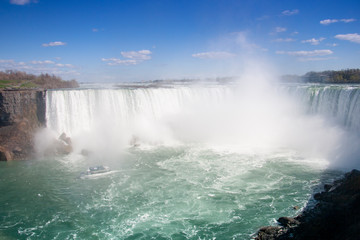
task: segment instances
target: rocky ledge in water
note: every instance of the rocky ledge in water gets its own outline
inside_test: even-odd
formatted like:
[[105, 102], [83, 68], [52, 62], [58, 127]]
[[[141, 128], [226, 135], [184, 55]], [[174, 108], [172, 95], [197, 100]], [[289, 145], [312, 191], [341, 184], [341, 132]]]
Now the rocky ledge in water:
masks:
[[298, 240], [313, 239], [339, 239], [354, 240], [360, 238], [360, 171], [356, 170], [352, 170], [341, 179], [336, 181], [331, 185], [328, 184], [324, 186], [324, 191], [320, 193], [315, 194], [314, 198], [317, 202], [314, 208], [304, 210], [300, 215], [294, 218], [282, 217], [278, 219], [279, 226], [269, 226], [261, 228], [255, 238], [257, 240], [275, 240], [294, 239]]

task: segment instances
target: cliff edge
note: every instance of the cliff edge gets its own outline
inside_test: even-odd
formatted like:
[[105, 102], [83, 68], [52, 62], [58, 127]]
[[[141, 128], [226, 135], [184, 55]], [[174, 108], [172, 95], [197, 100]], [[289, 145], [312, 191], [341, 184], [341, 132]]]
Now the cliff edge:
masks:
[[345, 240], [355, 240], [359, 239], [360, 233], [360, 171], [354, 170], [344, 175], [342, 179], [336, 181], [331, 185], [325, 185], [323, 192], [315, 194], [314, 197], [317, 202], [314, 208], [307, 209], [296, 218], [282, 217], [277, 220], [280, 226], [269, 226], [261, 228], [255, 238], [257, 240], [277, 240], [294, 239], [299, 240], [312, 239], [316, 239], [320, 240], [324, 239]]
[[46, 90], [34, 89], [27, 90], [25, 89], [17, 90], [1, 90], [0, 93], [0, 161], [21, 160], [26, 159], [34, 153], [34, 139], [33, 139], [35, 131], [39, 128], [45, 126], [46, 122], [45, 111], [46, 105], [45, 100], [46, 94]]

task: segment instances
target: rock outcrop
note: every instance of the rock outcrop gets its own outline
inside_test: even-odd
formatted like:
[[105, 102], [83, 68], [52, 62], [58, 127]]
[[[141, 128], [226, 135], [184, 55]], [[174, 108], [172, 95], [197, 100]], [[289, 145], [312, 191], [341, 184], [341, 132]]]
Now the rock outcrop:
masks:
[[325, 185], [323, 192], [315, 194], [314, 198], [317, 202], [314, 208], [307, 209], [297, 217], [293, 218], [283, 217], [278, 219], [280, 226], [272, 226], [264, 227], [260, 229], [256, 238], [258, 240], [275, 240], [294, 239], [298, 240], [313, 239], [337, 239], [354, 240], [359, 239], [360, 233], [360, 171], [354, 170], [345, 175], [344, 178], [336, 181], [331, 185]]
[[46, 152], [45, 151], [45, 155], [51, 156], [58, 155], [65, 155], [70, 154], [73, 150], [72, 142], [70, 137], [69, 137], [64, 133], [62, 133], [59, 137], [58, 139], [53, 139], [52, 144], [50, 144]]
[[45, 100], [46, 90], [2, 90], [0, 93], [0, 161], [21, 160], [25, 159], [32, 155], [34, 151], [34, 134], [39, 127], [44, 127], [46, 123], [45, 112], [46, 105]]

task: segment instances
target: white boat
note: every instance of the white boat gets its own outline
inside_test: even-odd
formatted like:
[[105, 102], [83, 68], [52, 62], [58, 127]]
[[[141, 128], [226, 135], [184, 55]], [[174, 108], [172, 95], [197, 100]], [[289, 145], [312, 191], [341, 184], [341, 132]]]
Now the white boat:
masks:
[[98, 165], [100, 166], [91, 167], [90, 166], [86, 172], [86, 175], [93, 175], [103, 173], [110, 172], [110, 168], [106, 166]]

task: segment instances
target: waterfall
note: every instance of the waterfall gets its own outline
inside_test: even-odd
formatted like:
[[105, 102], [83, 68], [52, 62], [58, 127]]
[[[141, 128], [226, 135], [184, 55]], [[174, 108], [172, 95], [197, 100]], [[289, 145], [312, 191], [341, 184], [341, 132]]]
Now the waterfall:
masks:
[[[145, 117], [153, 121], [159, 121], [164, 117], [173, 114], [180, 114], [186, 106], [201, 102], [212, 103], [220, 101], [229, 96], [234, 94], [232, 87], [225, 86], [211, 87], [190, 87], [156, 88], [114, 89], [93, 89], [71, 90], [55, 90], [47, 92], [46, 109], [47, 126], [58, 133], [66, 132], [71, 135], [82, 130], [90, 130], [97, 120], [109, 120], [118, 126], [130, 127], [137, 118], [141, 117]], [[282, 86], [281, 89], [284, 89], [303, 103], [308, 113], [313, 114], [320, 114], [337, 122], [348, 129], [360, 133], [360, 86], [336, 85], [297, 85], [295, 86]]]
[[209, 86], [207, 87], [178, 87], [156, 88], [143, 88], [141, 87], [129, 89], [124, 88], [104, 89], [57, 90], [47, 91], [46, 108], [47, 127], [59, 134], [63, 132], [71, 136], [73, 136], [80, 132], [89, 131], [102, 125], [102, 127], [111, 125], [113, 131], [119, 130], [122, 134], [127, 133], [128, 137], [141, 131], [151, 131], [151, 129], [161, 132], [165, 131], [162, 126], [168, 117], [178, 115], [185, 112], [189, 106], [200, 105], [204, 103], [209, 104], [215, 104], [228, 96], [233, 94], [231, 88], [218, 86], [214, 87]]
[[287, 89], [291, 95], [295, 96], [303, 103], [306, 108], [308, 113], [313, 114], [319, 114], [336, 122], [347, 129], [360, 135], [360, 86], [352, 85], [298, 85], [296, 86], [288, 86]]
[[181, 86], [153, 88], [142, 87], [130, 88], [58, 90], [47, 91], [46, 106], [47, 127], [59, 135], [64, 132], [81, 145], [77, 148], [104, 149], [116, 149], [141, 142], [141, 145], [162, 145], [184, 143], [205, 143], [213, 147], [224, 146], [235, 146], [236, 149], [256, 151], [266, 149], [290, 148], [298, 151], [325, 154], [327, 158], [344, 141], [345, 135], [339, 130], [339, 126], [360, 136], [360, 87], [343, 85], [339, 86], [331, 85], [298, 85], [278, 85], [274, 88], [248, 88], [231, 85]]

